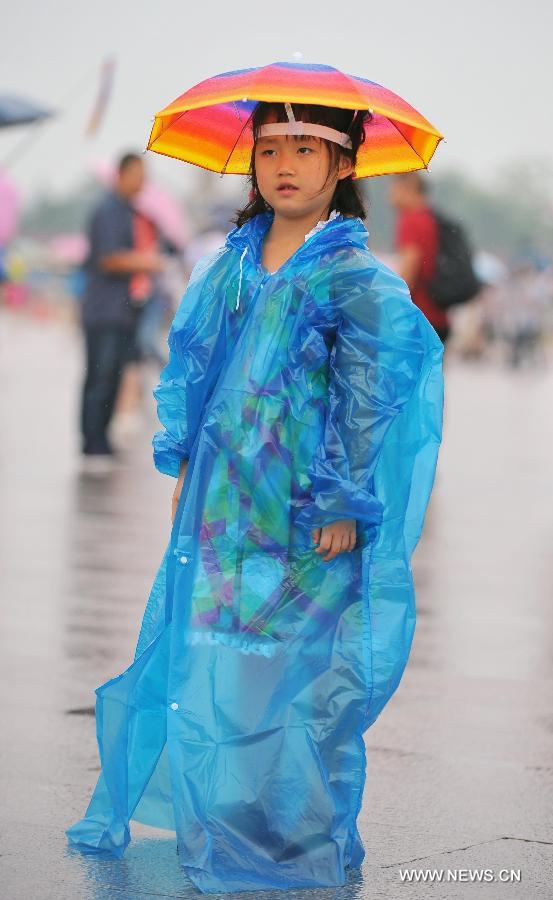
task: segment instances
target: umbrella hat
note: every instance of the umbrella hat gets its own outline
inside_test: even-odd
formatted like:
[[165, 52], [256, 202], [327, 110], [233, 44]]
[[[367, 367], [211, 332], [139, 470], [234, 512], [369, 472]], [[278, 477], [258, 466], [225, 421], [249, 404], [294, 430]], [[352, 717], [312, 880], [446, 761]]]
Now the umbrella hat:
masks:
[[365, 141], [359, 148], [355, 173], [358, 178], [417, 170], [427, 167], [443, 135], [415, 109], [397, 94], [370, 80], [344, 73], [330, 66], [300, 62], [276, 62], [266, 66], [226, 72], [204, 80], [181, 95], [158, 113], [155, 117], [146, 149], [191, 163], [221, 174], [249, 174], [254, 135], [249, 124], [256, 105], [259, 101], [310, 104], [356, 110], [370, 110], [372, 116], [365, 126]]

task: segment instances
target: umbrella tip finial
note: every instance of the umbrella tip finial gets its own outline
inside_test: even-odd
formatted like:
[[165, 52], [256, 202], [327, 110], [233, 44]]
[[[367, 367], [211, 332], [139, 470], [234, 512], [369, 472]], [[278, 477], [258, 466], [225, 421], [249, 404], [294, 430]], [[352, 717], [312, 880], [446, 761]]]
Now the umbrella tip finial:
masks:
[[299, 61], [303, 59], [303, 54], [301, 51], [297, 50], [293, 52], [293, 58], [295, 61]]

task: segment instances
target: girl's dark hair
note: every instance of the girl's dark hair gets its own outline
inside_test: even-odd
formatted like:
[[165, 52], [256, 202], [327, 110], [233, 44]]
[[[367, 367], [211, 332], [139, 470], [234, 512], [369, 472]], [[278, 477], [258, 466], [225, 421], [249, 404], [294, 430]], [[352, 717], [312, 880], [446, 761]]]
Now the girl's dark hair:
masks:
[[[355, 167], [358, 149], [365, 140], [365, 125], [372, 120], [373, 114], [367, 110], [361, 110], [355, 115], [353, 110], [309, 104], [291, 103], [296, 120], [325, 125], [346, 133], [351, 137], [352, 149], [339, 146], [336, 142], [323, 139], [328, 146], [330, 157], [329, 171], [322, 189], [326, 187], [333, 174], [338, 171], [340, 154], [347, 156]], [[259, 136], [259, 131], [271, 112], [276, 113], [276, 122], [288, 122], [284, 103], [260, 101], [254, 108], [249, 121], [254, 140], [248, 177], [251, 187], [249, 200], [245, 207], [238, 211], [232, 221], [239, 227], [258, 214], [272, 209], [259, 192], [255, 169], [255, 143]], [[353, 177], [351, 175], [338, 180], [330, 203], [329, 212], [335, 209], [341, 214], [356, 216], [365, 219], [367, 215], [363, 199]]]

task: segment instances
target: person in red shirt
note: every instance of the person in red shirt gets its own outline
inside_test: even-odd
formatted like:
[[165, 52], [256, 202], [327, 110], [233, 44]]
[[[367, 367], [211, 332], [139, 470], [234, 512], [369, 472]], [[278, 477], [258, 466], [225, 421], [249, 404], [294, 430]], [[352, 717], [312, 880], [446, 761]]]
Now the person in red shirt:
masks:
[[398, 274], [407, 282], [414, 303], [420, 308], [445, 345], [450, 333], [451, 328], [447, 312], [440, 308], [429, 295], [428, 286], [433, 277], [438, 249], [438, 227], [427, 199], [428, 181], [417, 171], [392, 176], [388, 198], [397, 213], [395, 245], [399, 258]]

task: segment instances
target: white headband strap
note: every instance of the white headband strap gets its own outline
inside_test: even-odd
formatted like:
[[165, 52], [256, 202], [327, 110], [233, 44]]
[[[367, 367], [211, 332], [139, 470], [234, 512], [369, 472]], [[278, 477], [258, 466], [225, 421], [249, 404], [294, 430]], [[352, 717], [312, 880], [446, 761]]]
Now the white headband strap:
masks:
[[285, 134], [304, 134], [316, 136], [335, 142], [344, 147], [351, 149], [352, 145], [351, 138], [347, 134], [332, 128], [314, 123], [304, 122], [295, 120], [287, 123], [280, 122], [263, 125], [259, 131], [259, 137]]

